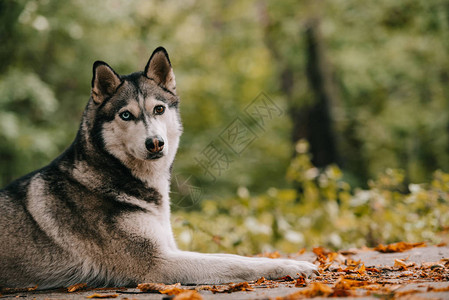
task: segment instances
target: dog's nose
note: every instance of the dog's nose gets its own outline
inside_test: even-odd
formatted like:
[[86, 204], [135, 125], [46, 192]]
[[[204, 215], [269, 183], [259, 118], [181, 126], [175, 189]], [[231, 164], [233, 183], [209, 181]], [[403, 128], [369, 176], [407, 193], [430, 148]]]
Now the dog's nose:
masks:
[[164, 146], [164, 142], [163, 138], [158, 135], [156, 135], [156, 136], [148, 138], [146, 140], [145, 144], [148, 151], [154, 153], [160, 152], [162, 151]]

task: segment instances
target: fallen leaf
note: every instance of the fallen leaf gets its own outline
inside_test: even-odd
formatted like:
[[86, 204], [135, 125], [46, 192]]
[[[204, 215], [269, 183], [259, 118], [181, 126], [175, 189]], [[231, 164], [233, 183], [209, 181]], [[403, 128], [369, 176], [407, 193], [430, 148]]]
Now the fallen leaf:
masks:
[[380, 270], [376, 268], [372, 267], [368, 267], [367, 266], [366, 271], [376, 273], [380, 273]]
[[286, 276], [285, 276], [281, 278], [278, 279], [278, 281], [292, 281], [296, 280], [292, 278], [292, 277], [288, 275]]
[[399, 291], [394, 293], [395, 298], [399, 298], [407, 295], [418, 293], [422, 293], [424, 291], [413, 289], [405, 291]]
[[353, 296], [352, 292], [348, 290], [339, 290], [337, 289], [333, 291], [329, 296], [330, 297], [348, 297]]
[[178, 283], [171, 285], [167, 285], [160, 283], [142, 283], [137, 286], [137, 288], [143, 292], [157, 292], [161, 293], [162, 291], [169, 290], [175, 288], [180, 288], [182, 284]]
[[449, 286], [442, 288], [430, 287], [430, 285], [427, 289], [428, 292], [444, 292], [449, 291]]
[[394, 267], [398, 267], [402, 269], [400, 270], [406, 270], [411, 267], [415, 266], [415, 262], [414, 264], [413, 262], [407, 263], [403, 260], [399, 259], [395, 259]]
[[202, 300], [203, 298], [197, 291], [193, 290], [187, 290], [177, 295], [172, 299], [175, 300]]
[[265, 257], [273, 259], [280, 258], [281, 256], [281, 254], [277, 251], [273, 251], [275, 252], [264, 252], [263, 254], [259, 254], [258, 256], [263, 257]]
[[336, 283], [334, 287], [334, 288], [343, 290], [347, 290], [368, 285], [372, 284], [371, 283], [366, 281], [352, 280], [350, 279], [340, 278]]
[[324, 256], [326, 257], [329, 252], [325, 248], [321, 247], [314, 247], [312, 251], [315, 255], [320, 256]]
[[348, 266], [350, 266], [357, 267], [361, 262], [361, 260], [356, 261], [349, 258], [345, 260], [344, 264]]
[[87, 285], [86, 283], [79, 283], [68, 287], [67, 290], [67, 292], [71, 293], [74, 292], [84, 289], [88, 286]]
[[303, 287], [307, 285], [305, 278], [302, 276], [298, 278], [297, 278], [295, 283], [295, 287]]
[[297, 255], [301, 255], [305, 253], [306, 252], [306, 248], [304, 248], [300, 249], [297, 253]]
[[359, 273], [361, 275], [365, 275], [366, 271], [365, 265], [364, 264], [360, 264], [362, 265], [356, 270], [358, 274]]
[[297, 300], [298, 298], [307, 297], [317, 297], [321, 296], [326, 297], [334, 293], [334, 289], [330, 287], [329, 286], [318, 282], [313, 282], [309, 287], [296, 292], [291, 294], [284, 297], [278, 297], [275, 299], [280, 300]]
[[260, 278], [254, 283], [258, 285], [265, 283], [266, 281], [267, 280], [263, 277]]
[[400, 242], [396, 243], [387, 245], [380, 244], [376, 247], [373, 249], [379, 252], [386, 253], [403, 252], [411, 249], [417, 247], [425, 247], [427, 243], [422, 242], [418, 243], [413, 243]]
[[421, 268], [424, 269], [431, 269], [440, 268], [444, 268], [444, 264], [443, 266], [440, 262], [424, 262], [421, 264]]
[[255, 289], [251, 287], [248, 282], [240, 282], [242, 283], [230, 284], [228, 285], [230, 286], [220, 287], [214, 286], [209, 289], [208, 290], [215, 294], [216, 293], [230, 293], [240, 291], [252, 291]]
[[159, 291], [162, 294], [166, 294], [170, 296], [177, 295], [191, 290], [186, 289], [182, 289], [177, 287], [172, 287], [174, 288], [171, 288]]
[[91, 295], [86, 297], [87, 298], [117, 298], [118, 296], [118, 294], [101, 294], [95, 293]]
[[230, 293], [238, 291], [251, 291], [255, 290], [247, 283], [249, 282], [243, 282], [239, 283], [230, 285], [228, 289], [225, 290], [225, 292]]

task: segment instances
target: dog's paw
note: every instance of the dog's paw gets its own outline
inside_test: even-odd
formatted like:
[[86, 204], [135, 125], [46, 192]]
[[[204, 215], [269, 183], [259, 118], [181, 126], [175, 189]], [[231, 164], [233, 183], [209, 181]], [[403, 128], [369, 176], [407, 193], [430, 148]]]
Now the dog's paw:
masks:
[[285, 259], [274, 259], [273, 262], [274, 264], [268, 275], [268, 279], [277, 279], [285, 276], [289, 276], [293, 278], [297, 278], [298, 276], [302, 276], [308, 278], [312, 277], [319, 274], [317, 266], [309, 262], [304, 261], [300, 261]]

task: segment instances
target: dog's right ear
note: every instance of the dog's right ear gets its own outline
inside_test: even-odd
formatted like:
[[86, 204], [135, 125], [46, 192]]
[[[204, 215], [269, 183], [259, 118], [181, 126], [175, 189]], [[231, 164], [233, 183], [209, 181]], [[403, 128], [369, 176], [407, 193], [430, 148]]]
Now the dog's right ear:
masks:
[[96, 104], [100, 104], [106, 99], [112, 96], [120, 85], [122, 81], [119, 76], [109, 65], [102, 61], [96, 61], [93, 66], [93, 71], [92, 86], [91, 95], [93, 100]]

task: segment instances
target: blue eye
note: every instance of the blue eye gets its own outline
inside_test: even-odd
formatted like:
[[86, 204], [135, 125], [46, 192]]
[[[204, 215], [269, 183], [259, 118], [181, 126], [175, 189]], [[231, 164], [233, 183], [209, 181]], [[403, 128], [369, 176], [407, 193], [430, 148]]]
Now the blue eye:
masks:
[[125, 121], [129, 121], [129, 120], [133, 119], [133, 115], [128, 111], [125, 111], [119, 114], [119, 115], [121, 119]]

